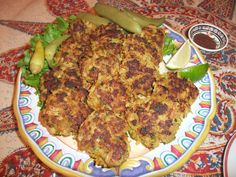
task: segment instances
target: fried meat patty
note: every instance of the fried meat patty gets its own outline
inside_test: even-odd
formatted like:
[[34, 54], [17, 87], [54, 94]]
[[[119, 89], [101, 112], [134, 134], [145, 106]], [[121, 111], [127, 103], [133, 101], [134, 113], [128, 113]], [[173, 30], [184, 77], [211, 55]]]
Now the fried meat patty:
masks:
[[132, 105], [126, 112], [126, 116], [130, 129], [129, 131], [132, 138], [149, 148], [152, 149], [158, 146], [160, 142], [164, 143], [168, 143], [173, 140], [181, 122], [187, 112], [189, 112], [191, 105], [198, 95], [198, 91], [194, 84], [188, 80], [179, 78], [176, 73], [172, 72], [162, 76], [155, 83], [155, 90], [151, 96], [143, 99], [137, 99]]
[[[46, 73], [41, 77], [40, 88], [41, 93], [40, 98], [41, 101], [45, 102], [45, 106], [41, 111], [39, 117], [40, 122], [48, 129], [51, 134], [56, 135], [68, 136], [71, 135], [77, 135], [79, 127], [82, 123], [93, 110], [87, 105], [87, 100], [88, 92], [82, 85], [82, 81], [79, 68], [80, 62], [84, 57], [84, 53], [89, 50], [89, 36], [91, 32], [95, 29], [95, 26], [89, 23], [85, 23], [81, 20], [77, 20], [71, 24], [69, 32], [70, 32], [72, 37], [63, 42], [61, 46], [56, 54], [54, 58], [58, 66]], [[83, 45], [78, 45], [78, 41], [82, 42], [83, 40]]]
[[151, 95], [154, 83], [158, 77], [158, 74], [155, 62], [159, 61], [159, 55], [157, 59], [155, 53], [156, 51], [152, 48], [150, 43], [143, 37], [139, 35], [133, 34], [128, 34], [125, 39], [124, 43], [123, 44], [123, 58], [122, 63], [120, 67], [120, 78], [125, 85], [127, 86], [130, 93], [131, 94], [135, 97], [140, 94], [146, 96]]
[[87, 21], [83, 21], [83, 20], [78, 19], [74, 21], [70, 24], [69, 30], [69, 34], [70, 33], [74, 41], [76, 41], [80, 43], [78, 46], [83, 48], [83, 47], [88, 45], [89, 44], [91, 40], [90, 41], [90, 36], [96, 28], [96, 25]]
[[41, 92], [40, 96], [41, 100], [45, 102], [44, 108], [40, 111], [39, 120], [48, 130], [51, 134], [56, 135], [68, 136], [71, 135], [77, 135], [79, 127], [85, 119], [93, 110], [87, 105], [87, 101], [88, 91], [82, 87], [82, 82], [79, 73], [77, 64], [69, 63], [64, 64], [53, 69], [46, 73], [41, 79]]
[[87, 52], [81, 64], [81, 73], [83, 80], [83, 86], [88, 89], [93, 85], [94, 85], [97, 80], [99, 75], [103, 77], [111, 76], [113, 77], [118, 75], [120, 61], [122, 58], [121, 53], [122, 49], [122, 45], [124, 37], [123, 31], [121, 28], [114, 24], [109, 24], [105, 26], [103, 25], [102, 25], [95, 30], [93, 34], [91, 34], [90, 38], [91, 42], [90, 47], [91, 50]]
[[155, 96], [148, 97], [150, 98], [136, 100], [132, 107], [126, 112], [126, 117], [130, 128], [129, 132], [132, 138], [141, 143], [147, 148], [152, 149], [158, 146], [160, 142], [167, 143], [174, 139], [175, 134], [178, 128], [180, 121], [178, 120], [179, 116], [176, 112], [177, 110], [177, 105], [165, 100], [164, 101], [161, 97]]
[[140, 94], [146, 96], [151, 94], [153, 89], [153, 85], [156, 79], [155, 74], [155, 68], [153, 67], [147, 67], [141, 63], [139, 59], [134, 58], [129, 60], [123, 61], [123, 63], [120, 68], [120, 78], [123, 83], [127, 86], [128, 92], [131, 96], [132, 94], [134, 98], [135, 97]]
[[92, 111], [88, 106], [83, 100], [81, 100], [85, 95], [84, 90], [75, 90], [69, 89], [65, 87], [63, 88], [64, 87], [61, 88], [56, 90], [51, 94], [47, 97], [47, 100], [45, 104], [45, 109], [40, 110], [39, 120], [42, 124], [44, 126], [48, 129], [49, 133], [53, 135], [69, 136], [71, 135], [76, 136], [78, 132], [78, 130], [80, 126], [91, 112]]
[[108, 110], [119, 113], [125, 112], [126, 108], [126, 103], [128, 102], [129, 98], [127, 93], [126, 92], [126, 88], [122, 82], [116, 77], [117, 78], [111, 78], [111, 76], [108, 80], [107, 76], [105, 79], [100, 78], [92, 88], [91, 88], [89, 93], [87, 102], [89, 106], [95, 110]]
[[119, 61], [114, 55], [110, 55], [108, 56], [100, 56], [97, 58], [92, 58], [92, 57], [85, 60], [83, 62], [81, 66], [81, 71], [83, 78], [83, 85], [85, 88], [90, 89], [96, 82], [97, 81], [99, 76], [102, 76], [103, 78], [108, 76], [112, 76], [114, 77], [118, 74], [119, 68]]
[[197, 87], [190, 81], [186, 79], [180, 78], [176, 72], [169, 72], [166, 74], [161, 76], [157, 82], [155, 82], [154, 87], [154, 94], [158, 95], [166, 99], [166, 100], [170, 100], [177, 103], [178, 107], [178, 112], [184, 113], [185, 114], [189, 111], [191, 106], [196, 99], [199, 93]]
[[90, 114], [80, 127], [78, 135], [78, 148], [87, 152], [91, 157], [95, 159], [96, 165], [100, 165], [104, 167], [110, 167], [119, 166], [128, 158], [129, 154], [129, 148], [130, 150], [127, 134], [128, 127], [126, 122], [124, 118], [117, 115], [110, 111], [95, 111], [91, 114]]
[[164, 44], [165, 34], [163, 30], [155, 27], [155, 26], [150, 25], [150, 26], [143, 28], [141, 35], [141, 36], [147, 40], [150, 45], [150, 50], [153, 57], [153, 61], [156, 66], [160, 65], [159, 64], [162, 60], [163, 54], [162, 49], [163, 51]]

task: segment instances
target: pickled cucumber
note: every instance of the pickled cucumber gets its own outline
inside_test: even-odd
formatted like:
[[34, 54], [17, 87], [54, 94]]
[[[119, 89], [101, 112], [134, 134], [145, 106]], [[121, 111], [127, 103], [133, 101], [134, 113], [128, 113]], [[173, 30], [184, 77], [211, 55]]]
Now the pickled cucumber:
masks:
[[130, 17], [124, 12], [114, 7], [107, 5], [99, 3], [96, 3], [95, 5], [95, 9], [97, 13], [99, 15], [109, 19], [122, 27], [126, 30], [133, 33], [141, 33], [142, 30], [140, 25]]
[[43, 69], [44, 63], [44, 48], [42, 43], [41, 40], [36, 41], [35, 50], [32, 57], [30, 61], [30, 70], [33, 74], [37, 74]]
[[111, 21], [105, 18], [100, 17], [98, 16], [83, 12], [81, 12], [77, 15], [81, 20], [85, 20], [90, 22], [96, 25], [96, 26], [105, 25], [109, 23]]

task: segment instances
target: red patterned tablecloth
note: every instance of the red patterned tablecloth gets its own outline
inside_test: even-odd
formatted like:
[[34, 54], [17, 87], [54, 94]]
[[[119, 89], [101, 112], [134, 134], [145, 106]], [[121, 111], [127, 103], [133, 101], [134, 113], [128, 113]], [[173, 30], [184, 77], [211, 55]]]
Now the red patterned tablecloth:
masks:
[[[223, 51], [204, 55], [212, 70], [216, 83], [217, 112], [211, 124], [211, 128], [209, 134], [203, 144], [181, 168], [167, 176], [222, 176], [223, 156], [226, 145], [229, 139], [236, 130], [236, 36], [236, 25], [235, 0], [140, 0], [136, 1], [132, 0], [100, 0], [103, 2], [112, 4], [121, 7], [127, 7], [133, 10], [136, 10], [148, 15], [166, 16], [167, 22], [171, 27], [185, 35], [190, 26], [202, 22], [209, 22], [224, 29], [229, 37], [229, 44]], [[0, 176], [51, 176], [54, 172], [40, 161], [26, 144], [20, 139], [12, 106], [12, 99], [15, 79], [17, 72], [16, 64], [22, 57], [28, 41], [32, 35], [39, 33], [43, 30], [46, 24], [52, 22], [56, 16], [66, 16], [77, 13], [79, 11], [90, 11], [97, 0], [88, 1], [84, 0], [19, 0], [18, 1], [10, 0], [6, 1], [0, 0], [0, 102]]]

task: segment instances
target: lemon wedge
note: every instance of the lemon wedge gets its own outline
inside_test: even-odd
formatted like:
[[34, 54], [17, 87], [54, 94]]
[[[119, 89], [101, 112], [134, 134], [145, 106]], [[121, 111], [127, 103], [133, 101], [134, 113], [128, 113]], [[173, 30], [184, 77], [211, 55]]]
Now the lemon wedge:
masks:
[[170, 58], [166, 64], [166, 68], [170, 69], [171, 70], [176, 70], [184, 68], [189, 62], [190, 61], [191, 53], [191, 49], [189, 40], [186, 40], [184, 44], [180, 47], [176, 53], [177, 54], [175, 54]]
[[207, 72], [209, 67], [210, 66], [206, 63], [204, 64], [196, 65], [191, 67], [187, 67], [179, 71], [178, 72], [180, 76], [180, 77], [184, 78], [189, 79], [194, 82], [195, 82], [203, 78]]

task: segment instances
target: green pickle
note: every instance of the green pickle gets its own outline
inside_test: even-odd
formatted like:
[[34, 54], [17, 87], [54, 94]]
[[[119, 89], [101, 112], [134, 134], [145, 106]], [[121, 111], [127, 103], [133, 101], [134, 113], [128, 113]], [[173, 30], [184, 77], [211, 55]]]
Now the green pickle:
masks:
[[95, 9], [98, 15], [102, 16], [109, 19], [122, 27], [126, 30], [133, 33], [137, 33], [140, 34], [142, 30], [140, 25], [126, 14], [125, 12], [121, 11], [118, 9], [114, 7], [107, 5], [99, 3], [96, 3], [95, 5]]
[[105, 25], [109, 23], [111, 21], [105, 18], [100, 17], [98, 16], [83, 12], [81, 12], [76, 16], [82, 20], [85, 20], [90, 22], [96, 25], [96, 26]]
[[57, 50], [57, 49], [61, 43], [70, 37], [70, 35], [65, 35], [61, 36], [61, 37], [54, 40], [48, 44], [45, 48], [45, 57], [50, 67], [52, 68], [54, 64], [54, 62], [53, 58]]
[[35, 50], [31, 58], [30, 63], [30, 71], [34, 74], [38, 74], [43, 69], [44, 63], [44, 48], [41, 40], [36, 41]]

